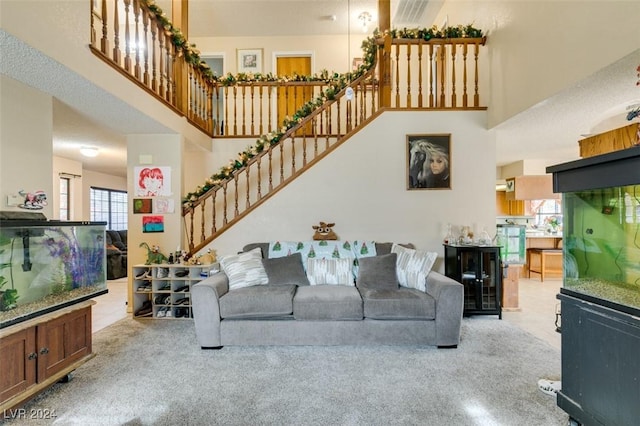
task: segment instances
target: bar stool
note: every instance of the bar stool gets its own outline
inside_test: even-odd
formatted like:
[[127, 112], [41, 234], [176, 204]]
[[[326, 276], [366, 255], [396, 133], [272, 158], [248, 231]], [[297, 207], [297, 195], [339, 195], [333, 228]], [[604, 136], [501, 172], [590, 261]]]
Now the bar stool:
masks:
[[[552, 266], [550, 267], [547, 263], [548, 257], [558, 257], [562, 258], [563, 253], [562, 249], [540, 248], [529, 248], [527, 251], [527, 261], [529, 276], [533, 273], [540, 274], [541, 282], [543, 282], [546, 275], [550, 273], [555, 274], [562, 273], [562, 261], [559, 269]], [[536, 266], [532, 265], [532, 258], [534, 258], [538, 261]]]

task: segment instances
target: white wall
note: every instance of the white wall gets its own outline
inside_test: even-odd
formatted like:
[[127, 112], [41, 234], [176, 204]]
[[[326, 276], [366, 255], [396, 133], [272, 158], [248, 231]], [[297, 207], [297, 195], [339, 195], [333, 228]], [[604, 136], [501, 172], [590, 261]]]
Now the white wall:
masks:
[[350, 35], [320, 36], [270, 37], [245, 37], [231, 38], [227, 37], [207, 38], [194, 38], [190, 40], [196, 45], [203, 55], [214, 53], [223, 53], [225, 73], [230, 72], [235, 74], [237, 71], [236, 48], [263, 48], [263, 73], [275, 73], [275, 64], [273, 58], [274, 52], [282, 53], [287, 52], [311, 52], [313, 60], [312, 65], [312, 73], [318, 73], [323, 69], [343, 73], [351, 70], [353, 57], [362, 57], [361, 44], [368, 34], [359, 33]]
[[[435, 251], [442, 255], [442, 242], [448, 222], [454, 225], [469, 225], [480, 231], [485, 225], [490, 233], [494, 233], [495, 213], [495, 144], [486, 128], [486, 112], [386, 112], [323, 160], [286, 187], [279, 193], [218, 238], [210, 245], [221, 255], [234, 253], [250, 242], [281, 240], [310, 240], [313, 234], [312, 226], [320, 221], [335, 222], [334, 230], [341, 239], [373, 239], [378, 241], [411, 242], [420, 248]], [[406, 177], [407, 159], [405, 147], [407, 134], [426, 134], [451, 133], [452, 190], [408, 190]]]
[[446, 18], [450, 24], [471, 24], [489, 32], [487, 44], [490, 56], [491, 97], [489, 101], [489, 129], [520, 112], [567, 87], [572, 86], [582, 79], [640, 48], [640, 34], [638, 28], [640, 20], [640, 8], [637, 1], [619, 0], [589, 0], [563, 1], [541, 0], [498, 0], [494, 1], [446, 0], [435, 21], [439, 26]]
[[0, 108], [1, 112], [0, 117], [0, 210], [15, 211], [26, 211], [16, 207], [7, 205], [7, 197], [20, 191], [33, 192], [42, 190], [47, 194], [48, 204], [40, 211], [49, 219], [53, 218], [53, 203], [51, 199], [53, 191], [52, 177], [53, 173], [52, 160], [52, 97], [5, 76], [0, 74]]
[[[118, 99], [112, 102], [123, 102], [123, 106], [142, 112], [138, 122], [120, 123], [116, 127], [129, 126], [133, 128], [152, 128], [158, 133], [181, 133], [187, 141], [208, 149], [210, 145], [210, 138], [187, 122], [186, 118], [179, 115], [120, 74], [91, 52], [88, 46], [90, 39], [90, 0], [85, 0], [1, 0], [0, 28], [56, 61], [51, 66], [62, 65], [73, 73], [70, 77], [65, 74], [65, 78], [74, 78], [75, 83], [87, 84], [89, 89], [100, 94], [104, 91]], [[77, 99], [74, 91], [62, 92], [77, 105], [71, 105], [87, 114], [93, 114], [96, 108], [95, 100], [91, 100], [89, 92], [84, 99]], [[42, 77], [39, 69], [28, 69], [18, 79], [39, 79], [48, 82], [48, 76]], [[105, 116], [111, 112], [107, 110], [92, 117], [98, 122], [105, 121]], [[19, 61], [41, 63], [39, 58], [26, 57], [15, 59]], [[113, 123], [105, 122], [106, 127], [112, 127]], [[34, 81], [34, 86], [44, 82]], [[20, 69], [19, 64], [15, 64], [15, 69]], [[48, 88], [52, 90], [60, 88]]]

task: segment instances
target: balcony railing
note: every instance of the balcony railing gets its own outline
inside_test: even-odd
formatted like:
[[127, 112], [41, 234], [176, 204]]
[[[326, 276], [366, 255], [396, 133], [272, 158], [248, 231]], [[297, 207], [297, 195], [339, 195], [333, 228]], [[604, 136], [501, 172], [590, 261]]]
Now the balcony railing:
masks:
[[331, 152], [378, 113], [378, 82], [373, 78], [374, 70], [370, 70], [333, 96], [282, 134], [269, 134], [261, 139], [264, 143], [260, 149], [241, 153], [228, 167], [206, 183], [208, 189], [192, 196], [183, 209], [189, 249], [192, 253], [198, 251], [255, 208], [274, 195], [301, 174]]
[[[325, 90], [328, 82], [318, 81], [294, 81], [286, 80], [264, 81], [212, 79], [197, 52], [179, 32], [174, 30], [158, 8], [140, 0], [91, 0], [91, 49], [97, 55], [210, 136], [215, 137], [256, 137], [278, 128], [284, 115], [292, 115], [293, 111], [282, 112], [282, 105], [302, 104]], [[380, 107], [399, 109], [482, 109], [480, 67], [484, 38], [405, 38], [406, 33], [377, 38], [381, 51], [377, 74], [381, 81]]]
[[[381, 109], [412, 110], [456, 110], [487, 109], [481, 104], [483, 83], [480, 74], [485, 39], [455, 32], [434, 36], [429, 30], [375, 34], [364, 54], [368, 64], [356, 73], [342, 75], [339, 79], [324, 73], [320, 78], [269, 78], [247, 75], [215, 77], [180, 32], [175, 30], [156, 6], [141, 0], [91, 0], [91, 48], [94, 53], [211, 137], [259, 137], [259, 144], [234, 159], [195, 191], [186, 195], [183, 214], [190, 253], [198, 251], [333, 150], [372, 119]], [[300, 106], [305, 107], [304, 115], [292, 110]], [[283, 117], [287, 117], [287, 126], [283, 126]]]

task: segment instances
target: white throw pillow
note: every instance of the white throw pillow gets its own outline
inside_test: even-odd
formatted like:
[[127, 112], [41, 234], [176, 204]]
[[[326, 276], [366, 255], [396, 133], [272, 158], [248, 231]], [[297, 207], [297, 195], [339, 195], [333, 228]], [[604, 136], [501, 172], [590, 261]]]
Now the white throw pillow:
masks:
[[331, 284], [338, 285], [345, 285], [354, 286], [352, 271], [353, 258], [333, 258], [329, 259], [307, 258], [307, 277], [311, 285]]
[[221, 257], [220, 264], [224, 272], [228, 277], [230, 290], [257, 285], [268, 284], [268, 277], [262, 263], [262, 253], [259, 247], [252, 250], [235, 255], [230, 255]]
[[398, 279], [400, 286], [417, 289], [426, 292], [426, 278], [433, 266], [437, 258], [437, 253], [411, 249], [403, 247], [394, 243], [390, 251], [397, 254], [396, 270]]

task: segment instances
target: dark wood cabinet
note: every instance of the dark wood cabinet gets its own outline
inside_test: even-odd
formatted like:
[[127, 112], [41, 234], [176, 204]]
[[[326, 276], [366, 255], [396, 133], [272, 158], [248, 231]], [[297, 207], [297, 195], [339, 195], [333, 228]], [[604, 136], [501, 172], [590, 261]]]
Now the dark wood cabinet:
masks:
[[91, 307], [96, 302], [86, 301], [76, 305], [0, 330], [0, 360], [2, 360], [0, 379], [0, 410], [7, 410], [17, 406], [40, 391], [62, 379], [84, 362], [92, 358]]
[[445, 255], [445, 275], [463, 284], [464, 288], [464, 306], [463, 315], [467, 316], [480, 314], [487, 315], [497, 315], [502, 319], [502, 271], [499, 246], [451, 245], [444, 245]]

